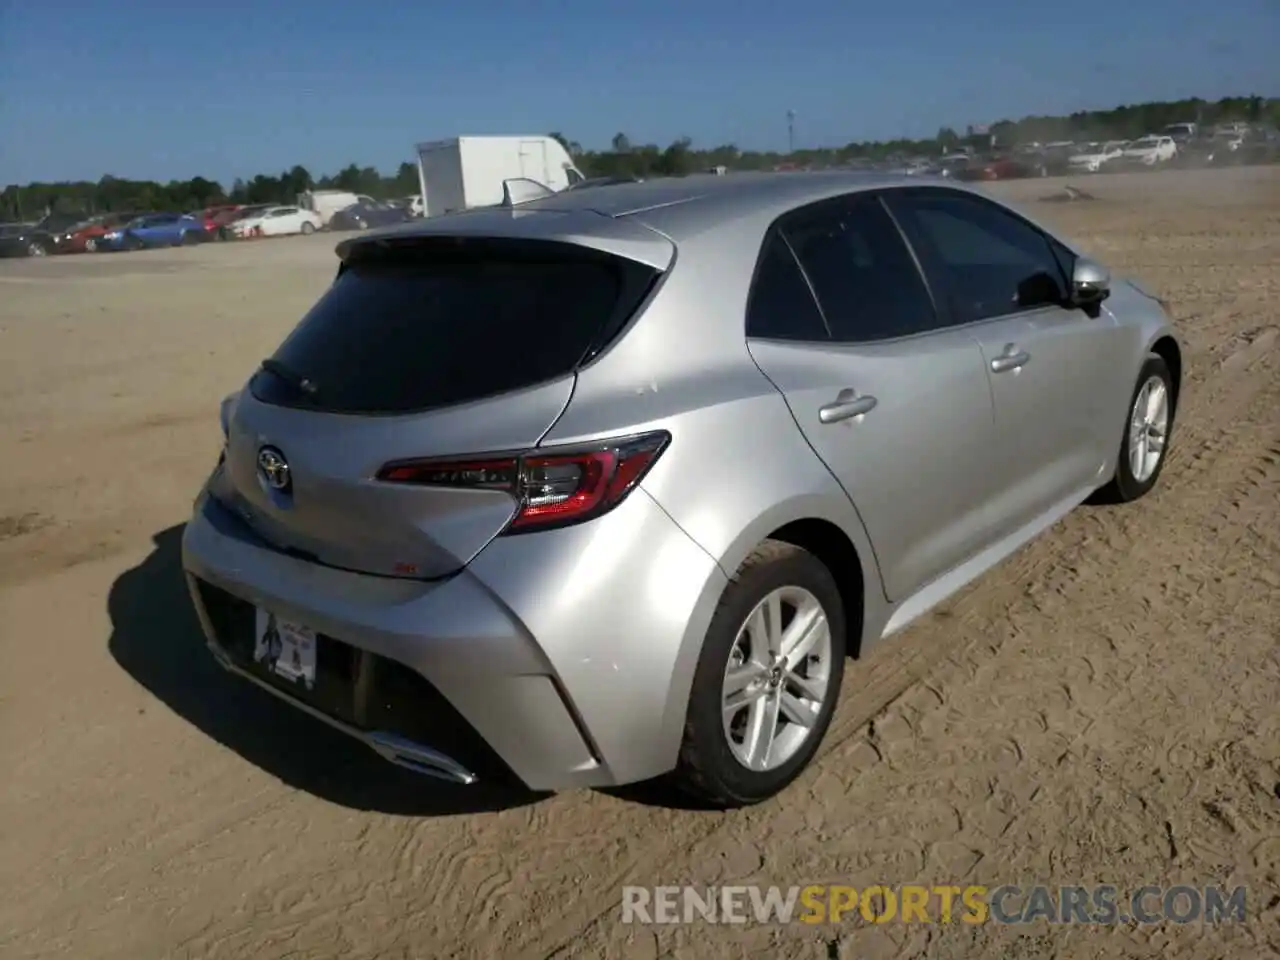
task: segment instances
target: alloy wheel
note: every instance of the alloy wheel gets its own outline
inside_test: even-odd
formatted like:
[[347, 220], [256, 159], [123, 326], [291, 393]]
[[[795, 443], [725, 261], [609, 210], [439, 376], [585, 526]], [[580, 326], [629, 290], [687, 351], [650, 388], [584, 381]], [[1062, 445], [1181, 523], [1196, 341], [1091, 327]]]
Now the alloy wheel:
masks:
[[1165, 382], [1160, 376], [1151, 376], [1143, 384], [1136, 396], [1130, 416], [1128, 443], [1129, 469], [1134, 479], [1139, 483], [1144, 483], [1153, 476], [1163, 456], [1167, 440], [1169, 423], [1169, 393]]
[[739, 629], [724, 674], [722, 689], [722, 713], [724, 733], [735, 760], [752, 771], [770, 771], [786, 763], [809, 740], [830, 691], [832, 644], [827, 615], [818, 599], [805, 588], [790, 586], [772, 590], [756, 606]]

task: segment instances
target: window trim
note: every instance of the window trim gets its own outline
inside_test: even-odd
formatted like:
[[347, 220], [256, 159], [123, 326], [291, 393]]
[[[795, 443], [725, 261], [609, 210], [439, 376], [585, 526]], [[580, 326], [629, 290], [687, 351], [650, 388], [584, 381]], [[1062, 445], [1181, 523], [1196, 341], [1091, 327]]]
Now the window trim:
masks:
[[[943, 185], [929, 185], [907, 185], [885, 188], [880, 191], [883, 201], [897, 224], [898, 218], [891, 207], [893, 195], [909, 198], [935, 196], [958, 197], [995, 209], [1021, 224], [1038, 236], [1045, 244], [1048, 257], [1053, 263], [1065, 290], [1070, 291], [1070, 276], [1054, 248], [1059, 247], [1075, 260], [1080, 254], [1014, 209], [974, 191]], [[939, 313], [952, 318], [951, 329], [960, 329], [1009, 320], [1049, 309], [1061, 309], [1070, 314], [1071, 308], [1064, 305], [1047, 304], [1019, 309], [993, 316], [972, 320], [957, 320], [948, 298], [944, 298], [945, 307], [940, 307]], [[903, 239], [916, 254], [915, 247], [903, 231]], [[918, 262], [927, 279], [928, 274], [923, 268], [923, 260], [917, 252]]]

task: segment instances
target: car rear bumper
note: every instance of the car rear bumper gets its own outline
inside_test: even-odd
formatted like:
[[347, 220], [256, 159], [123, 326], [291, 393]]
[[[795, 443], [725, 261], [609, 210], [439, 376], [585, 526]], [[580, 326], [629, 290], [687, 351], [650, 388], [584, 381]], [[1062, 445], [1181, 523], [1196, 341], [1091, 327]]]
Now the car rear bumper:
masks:
[[[531, 790], [552, 790], [633, 782], [663, 773], [675, 764], [697, 650], [725, 580], [717, 565], [640, 489], [612, 513], [579, 527], [496, 539], [463, 571], [448, 579], [428, 582], [380, 577], [329, 568], [282, 553], [262, 542], [227, 509], [203, 494], [183, 537], [183, 556], [190, 592], [209, 644], [221, 664], [338, 728], [400, 765], [462, 783], [513, 776]], [[254, 606], [317, 630], [321, 644], [315, 690], [305, 692], [251, 663]]]

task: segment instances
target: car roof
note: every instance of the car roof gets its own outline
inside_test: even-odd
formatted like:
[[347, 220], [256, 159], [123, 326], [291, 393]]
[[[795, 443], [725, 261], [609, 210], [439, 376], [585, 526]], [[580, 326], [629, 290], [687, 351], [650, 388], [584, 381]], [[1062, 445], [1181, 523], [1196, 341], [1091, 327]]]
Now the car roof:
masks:
[[[949, 180], [869, 171], [835, 170], [831, 171], [703, 174], [597, 186], [584, 190], [567, 190], [513, 206], [492, 206], [439, 216], [375, 231], [342, 241], [337, 250], [343, 258], [355, 246], [390, 238], [404, 239], [452, 234], [539, 237], [562, 236], [571, 225], [573, 233], [590, 232], [589, 220], [604, 218], [613, 221], [635, 220], [676, 243], [752, 216], [777, 216], [797, 207], [847, 193], [891, 187], [936, 184], [955, 186]], [[541, 213], [560, 214], [553, 217], [532, 217]]]

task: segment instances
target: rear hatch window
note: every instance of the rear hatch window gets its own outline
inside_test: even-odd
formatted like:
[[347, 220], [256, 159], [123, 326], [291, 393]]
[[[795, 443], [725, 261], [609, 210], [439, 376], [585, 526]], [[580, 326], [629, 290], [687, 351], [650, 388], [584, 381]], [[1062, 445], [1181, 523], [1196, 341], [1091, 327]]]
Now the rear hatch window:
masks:
[[337, 413], [376, 415], [404, 414], [481, 399], [564, 377], [600, 350], [624, 325], [658, 275], [651, 267], [565, 242], [417, 237], [411, 242], [360, 245], [353, 249], [332, 286], [312, 308], [251, 383], [252, 394], [265, 403]]

